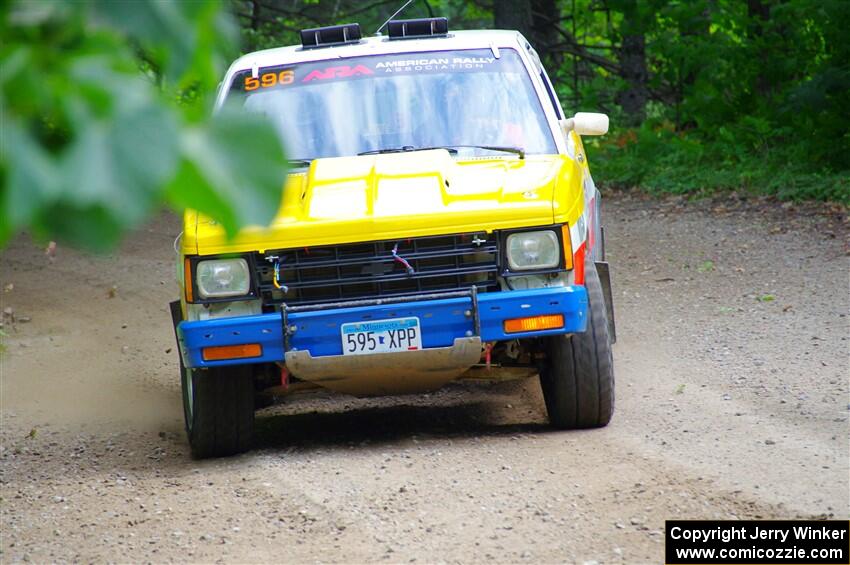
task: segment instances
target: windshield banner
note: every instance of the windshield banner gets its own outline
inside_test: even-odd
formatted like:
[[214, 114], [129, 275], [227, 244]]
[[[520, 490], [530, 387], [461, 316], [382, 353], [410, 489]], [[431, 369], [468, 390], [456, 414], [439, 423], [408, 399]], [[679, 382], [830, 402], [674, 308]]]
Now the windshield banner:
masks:
[[346, 64], [339, 64], [339, 60], [332, 60], [301, 64], [261, 68], [257, 77], [253, 77], [250, 70], [239, 71], [234, 78], [232, 90], [247, 92], [279, 88], [289, 88], [306, 85], [339, 81], [347, 81], [384, 75], [400, 74], [487, 72], [506, 72], [505, 65], [498, 64], [505, 60], [504, 56], [497, 59], [490, 50], [468, 50], [419, 54], [383, 55], [345, 59]]

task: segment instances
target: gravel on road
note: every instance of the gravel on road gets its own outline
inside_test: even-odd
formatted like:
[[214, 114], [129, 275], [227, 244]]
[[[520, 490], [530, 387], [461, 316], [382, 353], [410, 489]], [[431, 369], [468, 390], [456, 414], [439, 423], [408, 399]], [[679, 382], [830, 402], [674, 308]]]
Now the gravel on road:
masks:
[[259, 562], [662, 562], [664, 519], [850, 517], [848, 416], [850, 412], [850, 252], [847, 217], [839, 210], [744, 200], [657, 200], [617, 192], [605, 199], [606, 242], [613, 275], [618, 342], [614, 348], [618, 400], [613, 422], [605, 429], [569, 432], [549, 430], [537, 379], [497, 384], [456, 383], [430, 395], [361, 400], [316, 391], [259, 412], [256, 449], [237, 458], [191, 461], [183, 431], [177, 360], [167, 303], [177, 295], [172, 245], [180, 220], [166, 213], [132, 235], [115, 256], [93, 257], [59, 247], [52, 258], [24, 235], [0, 254], [3, 332], [0, 367], [0, 561]]

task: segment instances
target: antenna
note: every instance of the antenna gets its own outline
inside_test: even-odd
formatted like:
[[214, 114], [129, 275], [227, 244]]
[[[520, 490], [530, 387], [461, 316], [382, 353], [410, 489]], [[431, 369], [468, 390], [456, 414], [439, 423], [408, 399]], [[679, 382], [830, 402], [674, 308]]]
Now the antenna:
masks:
[[375, 35], [380, 35], [382, 29], [400, 13], [410, 5], [414, 0], [408, 0], [405, 4], [394, 13], [376, 30]]

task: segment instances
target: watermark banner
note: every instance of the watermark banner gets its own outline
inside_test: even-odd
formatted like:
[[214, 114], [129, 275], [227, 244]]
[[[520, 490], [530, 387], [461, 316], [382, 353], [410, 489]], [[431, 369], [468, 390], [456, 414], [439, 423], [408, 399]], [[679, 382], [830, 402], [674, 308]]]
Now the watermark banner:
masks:
[[671, 565], [731, 564], [745, 565], [754, 564], [850, 565], [850, 521], [774, 520], [729, 521], [689, 520], [667, 520], [666, 524], [665, 541], [665, 563]]

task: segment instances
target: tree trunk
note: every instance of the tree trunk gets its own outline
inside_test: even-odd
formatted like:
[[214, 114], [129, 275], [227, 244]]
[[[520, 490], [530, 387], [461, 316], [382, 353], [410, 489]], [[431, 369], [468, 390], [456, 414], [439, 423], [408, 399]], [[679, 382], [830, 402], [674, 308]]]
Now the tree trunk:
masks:
[[[747, 0], [747, 14], [748, 18], [747, 33], [748, 37], [752, 43], [755, 43], [755, 51], [759, 60], [764, 61], [767, 54], [763, 43], [763, 39], [766, 23], [770, 17], [770, 6], [761, 0]], [[772, 89], [772, 86], [769, 79], [764, 72], [758, 72], [756, 78], [756, 89], [760, 96], [768, 96]], [[760, 65], [759, 69], [764, 69]]]
[[494, 0], [493, 6], [494, 24], [495, 28], [500, 29], [518, 30], [528, 38], [532, 38], [532, 12], [530, 0]]
[[530, 4], [531, 10], [531, 20], [532, 36], [530, 40], [547, 67], [553, 71], [561, 66], [563, 62], [563, 54], [559, 51], [553, 51], [552, 47], [560, 42], [561, 38], [558, 29], [561, 12], [556, 0], [531, 0]]
[[619, 58], [621, 69], [621, 76], [627, 82], [627, 87], [618, 94], [617, 101], [627, 116], [628, 125], [637, 126], [641, 124], [646, 116], [646, 106], [649, 96], [647, 85], [648, 75], [645, 53], [645, 38], [643, 34], [623, 35]]
[[[695, 83], [700, 73], [705, 66], [707, 62], [696, 57], [685, 54], [680, 56], [678, 62], [678, 69], [675, 87], [673, 92], [675, 101], [675, 130], [697, 126], [692, 120], [683, 123], [681, 113], [681, 107], [688, 93]], [[711, 41], [710, 34], [712, 15], [717, 9], [717, 0], [705, 0], [703, 9], [698, 17], [679, 22], [679, 28], [680, 40], [684, 46], [688, 46], [691, 53], [698, 52]]]
[[261, 8], [259, 0], [252, 0], [251, 3], [252, 7], [251, 14], [251, 29], [255, 31], [259, 30], [260, 25], [261, 21], [261, 13], [260, 15]]
[[753, 35], [761, 35], [762, 31], [762, 22], [769, 20], [770, 10], [770, 6], [765, 4], [762, 0], [747, 0], [747, 9], [750, 26], [750, 33]]
[[647, 87], [648, 75], [646, 60], [644, 26], [638, 10], [637, 1], [627, 2], [623, 11], [622, 38], [621, 46], [619, 53], [621, 76], [627, 84], [626, 88], [619, 93], [616, 100], [626, 114], [627, 124], [631, 126], [639, 126], [646, 117], [646, 107], [649, 97], [649, 91]]

